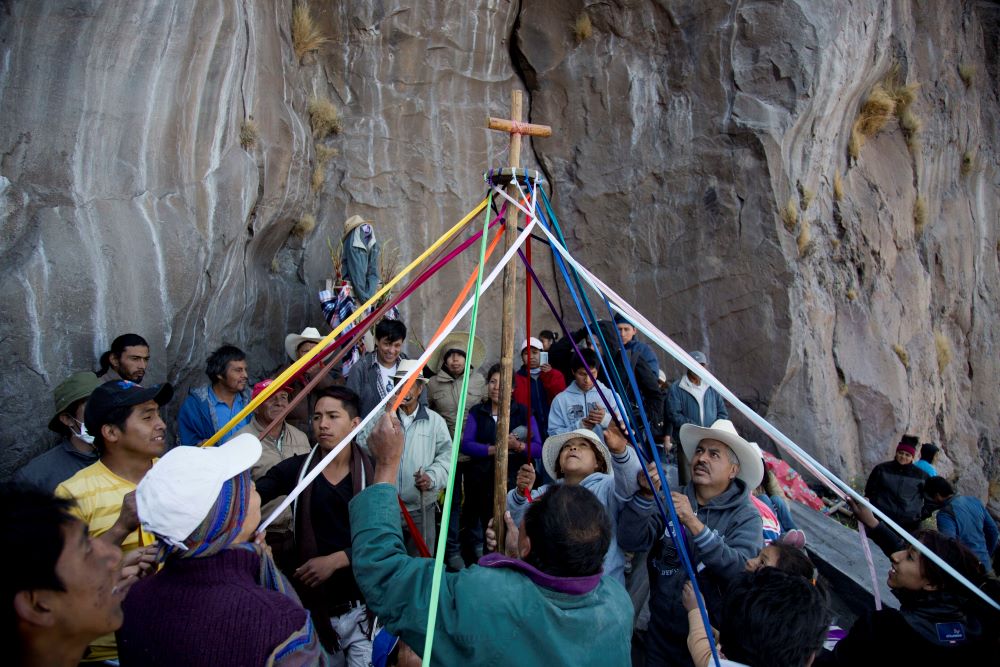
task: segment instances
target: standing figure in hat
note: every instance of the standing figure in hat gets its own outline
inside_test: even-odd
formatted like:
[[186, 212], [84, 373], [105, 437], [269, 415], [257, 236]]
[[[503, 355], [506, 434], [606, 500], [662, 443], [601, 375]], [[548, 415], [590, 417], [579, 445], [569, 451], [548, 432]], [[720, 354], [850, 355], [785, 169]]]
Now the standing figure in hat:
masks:
[[[443, 417], [419, 402], [427, 381], [422, 374], [419, 362], [415, 360], [401, 360], [393, 376], [393, 381], [399, 384], [407, 373], [416, 368], [417, 378], [403, 399], [397, 412], [405, 437], [405, 446], [400, 465], [397, 490], [416, 528], [421, 534], [429, 550], [433, 553], [436, 543], [436, 513], [438, 493], [446, 487], [451, 465], [451, 438]], [[379, 421], [373, 418], [357, 437], [358, 444], [367, 452], [367, 438]], [[406, 522], [403, 527], [407, 550], [412, 555], [418, 555], [417, 543]]]
[[[710, 387], [694, 372], [687, 370], [684, 377], [671, 384], [667, 395], [665, 420], [669, 428], [672, 441], [677, 441], [681, 427], [685, 424], [693, 424], [697, 426], [707, 426], [719, 419], [729, 419], [725, 403], [716, 390]], [[703, 367], [708, 367], [708, 359], [702, 351], [693, 351], [690, 356]]]
[[[466, 414], [486, 396], [486, 383], [482, 375], [473, 371], [482, 363], [485, 353], [483, 343], [478, 336], [474, 338], [468, 383], [465, 411], [461, 416], [457, 415], [461, 389], [463, 383], [469, 332], [452, 332], [442, 342], [429, 359], [428, 367], [436, 373], [428, 382], [428, 406], [444, 418], [450, 433], [454, 435], [456, 424], [464, 425]], [[454, 569], [461, 569], [465, 564], [460, 555], [459, 532], [464, 473], [470, 459], [468, 455], [460, 453], [457, 465], [450, 523], [448, 527], [448, 543], [447, 564]]]
[[[673, 531], [685, 540], [685, 548], [695, 569], [710, 619], [718, 615], [727, 584], [745, 569], [747, 561], [757, 555], [763, 545], [761, 517], [750, 501], [750, 491], [761, 483], [764, 471], [759, 452], [738, 434], [731, 421], [719, 419], [710, 428], [686, 424], [680, 429], [680, 442], [690, 463], [691, 480], [681, 492], [673, 491], [671, 496], [681, 526], [674, 526]], [[686, 645], [688, 623], [684, 608], [679, 603], [687, 577], [676, 545], [656, 507], [653, 496], [659, 489], [649, 490], [645, 477], [639, 477], [640, 490], [622, 512], [618, 526], [618, 538], [621, 549], [634, 552], [649, 551], [647, 562], [650, 580], [650, 618], [647, 635], [648, 665], [652, 667], [667, 665], [692, 666], [693, 662]], [[654, 485], [659, 486], [659, 478], [650, 465]]]
[[533, 336], [522, 342], [520, 350], [522, 365], [514, 375], [513, 397], [517, 403], [530, 408], [532, 417], [536, 419], [541, 429], [541, 436], [544, 440], [548, 433], [547, 428], [548, 415], [551, 404], [555, 397], [567, 387], [564, 375], [547, 363], [542, 364], [540, 355], [543, 350], [542, 342]]
[[[307, 327], [300, 333], [289, 333], [286, 337], [284, 343], [286, 354], [291, 361], [295, 362], [314, 348], [325, 337], [314, 327]], [[289, 388], [297, 392], [301, 389], [319, 373], [323, 374], [313, 391], [344, 383], [339, 369], [317, 364], [304, 372], [300, 378], [289, 383]], [[310, 396], [299, 402], [288, 415], [288, 422], [308, 435], [312, 436], [312, 412], [315, 402], [314, 398]]]
[[[544, 468], [557, 485], [579, 485], [593, 492], [607, 510], [611, 527], [611, 540], [603, 565], [603, 574], [625, 586], [624, 570], [625, 558], [618, 545], [616, 537], [618, 518], [622, 509], [631, 499], [638, 489], [637, 477], [641, 470], [638, 456], [627, 445], [627, 441], [616, 424], [608, 424], [603, 442], [591, 428], [583, 428], [548, 437], [543, 446], [542, 457]], [[517, 488], [508, 491], [507, 506], [510, 515], [509, 529], [519, 524], [529, 504], [524, 492], [534, 486], [535, 476], [533, 467], [526, 463], [518, 471]], [[551, 489], [553, 485], [545, 485], [531, 492], [532, 503]]]
[[94, 372], [84, 371], [72, 375], [57, 386], [54, 392], [55, 412], [48, 425], [49, 429], [62, 436], [62, 440], [53, 448], [33, 459], [16, 473], [15, 480], [33, 485], [50, 493], [60, 484], [80, 470], [97, 462], [98, 453], [94, 445], [94, 437], [88, 432], [84, 422], [85, 406], [90, 395], [100, 384]]
[[[341, 260], [339, 281], [334, 291], [324, 290], [318, 295], [328, 324], [335, 328], [348, 318], [357, 308], [368, 302], [377, 291], [380, 278], [379, 271], [380, 244], [375, 238], [373, 223], [355, 214], [345, 221], [341, 244]], [[364, 345], [360, 342], [342, 362], [343, 375], [348, 376], [351, 368], [365, 351]], [[394, 319], [398, 319], [398, 311], [393, 307], [385, 316]], [[347, 327], [343, 333], [349, 333], [352, 327]]]
[[917, 530], [923, 517], [924, 497], [924, 484], [929, 478], [925, 471], [913, 464], [919, 439], [915, 436], [903, 435], [897, 446], [893, 460], [878, 464], [872, 471], [866, 483], [864, 494], [876, 507], [907, 531], [912, 533]]

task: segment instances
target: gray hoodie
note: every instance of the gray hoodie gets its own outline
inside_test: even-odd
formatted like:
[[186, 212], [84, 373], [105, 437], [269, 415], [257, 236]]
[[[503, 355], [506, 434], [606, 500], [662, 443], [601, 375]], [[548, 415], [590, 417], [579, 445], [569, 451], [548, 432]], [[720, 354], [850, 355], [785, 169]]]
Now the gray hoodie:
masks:
[[[618, 522], [618, 544], [623, 551], [650, 551], [647, 561], [650, 577], [650, 622], [646, 640], [649, 653], [648, 665], [693, 665], [685, 643], [688, 630], [687, 616], [680, 601], [683, 586], [687, 579], [679, 556], [653, 500], [637, 494], [624, 508]], [[726, 490], [703, 506], [698, 506], [693, 485], [689, 483], [683, 490], [706, 528], [696, 536], [687, 535], [688, 550], [711, 619], [718, 614], [722, 596], [730, 580], [744, 570], [747, 560], [757, 554], [763, 546], [762, 520], [751, 502], [745, 483], [735, 478]]]
[[[611, 542], [603, 564], [603, 575], [616, 581], [624, 586], [624, 556], [615, 539], [619, 514], [638, 490], [637, 476], [641, 470], [641, 463], [630, 445], [622, 455], [612, 454], [612, 475], [594, 472], [581, 481], [580, 485], [594, 493], [608, 511], [611, 525]], [[528, 507], [525, 497], [515, 488], [507, 492], [507, 507], [515, 523], [519, 525]], [[537, 501], [552, 485], [544, 485], [532, 491], [532, 499]], [[554, 484], [562, 484], [564, 479], [559, 479]]]

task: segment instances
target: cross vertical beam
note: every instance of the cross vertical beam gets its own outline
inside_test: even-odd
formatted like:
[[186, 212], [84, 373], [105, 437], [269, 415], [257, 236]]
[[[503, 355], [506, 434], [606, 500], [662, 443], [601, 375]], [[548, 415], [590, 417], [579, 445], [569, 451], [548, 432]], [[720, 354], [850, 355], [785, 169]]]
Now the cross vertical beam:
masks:
[[[504, 269], [502, 313], [500, 391], [495, 446], [495, 466], [493, 523], [498, 543], [498, 548], [502, 553], [505, 536], [504, 514], [506, 507], [508, 468], [507, 440], [510, 429], [510, 412], [514, 374], [513, 370], [515, 341], [514, 323], [516, 300], [517, 260], [513, 256]], [[522, 135], [541, 136], [551, 136], [551, 127], [522, 123], [522, 90], [513, 89], [511, 101], [511, 116], [509, 120], [489, 118], [488, 129], [510, 132], [509, 167], [519, 169], [522, 141]], [[508, 250], [517, 238], [518, 207], [508, 205], [505, 220], [504, 245]], [[507, 187], [508, 194], [515, 199], [519, 198], [516, 183], [513, 179]], [[530, 338], [531, 331], [525, 333]]]

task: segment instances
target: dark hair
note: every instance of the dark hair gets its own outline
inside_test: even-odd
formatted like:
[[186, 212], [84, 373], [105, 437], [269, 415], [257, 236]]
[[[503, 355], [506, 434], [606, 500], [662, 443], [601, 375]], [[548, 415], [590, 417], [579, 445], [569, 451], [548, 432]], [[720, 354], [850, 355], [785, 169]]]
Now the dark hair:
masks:
[[[13, 600], [19, 591], [46, 590], [62, 591], [66, 588], [56, 572], [56, 565], [64, 547], [63, 527], [78, 520], [69, 513], [74, 504], [72, 500], [59, 498], [35, 486], [17, 483], [5, 483], [0, 486], [0, 523], [4, 528], [0, 542], [0, 547], [5, 559], [2, 596], [6, 610], [4, 624], [7, 647], [14, 647], [15, 653], [19, 653], [18, 626]], [[18, 663], [16, 654], [14, 664]]]
[[489, 368], [486, 374], [487, 383], [491, 377], [495, 374], [501, 374], [501, 363], [495, 363]]
[[[73, 402], [56, 416], [67, 415], [75, 419], [76, 412], [80, 405], [86, 403], [89, 397], [84, 397]], [[71, 431], [62, 421], [57, 418], [51, 422], [54, 431], [63, 437], [68, 438], [74, 434]]]
[[442, 368], [444, 365], [452, 355], [458, 354], [465, 360], [466, 354], [465, 349], [455, 348], [450, 348], [441, 356], [441, 364]]
[[823, 645], [831, 618], [827, 597], [805, 578], [773, 568], [763, 568], [755, 572], [740, 574], [731, 584], [724, 598], [718, 621], [721, 645], [728, 659], [756, 667], [802, 667]]
[[94, 436], [94, 446], [100, 455], [103, 455], [106, 449], [106, 444], [103, 439], [102, 429], [104, 425], [112, 425], [124, 432], [127, 420], [137, 406], [136, 405], [114, 407], [108, 410], [103, 417], [100, 424], [95, 432], [90, 434]]
[[235, 361], [244, 361], [247, 355], [239, 348], [232, 345], [224, 344], [213, 352], [207, 359], [206, 364], [206, 374], [212, 384], [217, 383], [225, 373], [229, 363]]
[[925, 461], [929, 464], [932, 464], [936, 455], [939, 451], [938, 447], [932, 443], [925, 443], [921, 445], [920, 452], [920, 459]]
[[[915, 534], [916, 539], [975, 585], [979, 585], [984, 575], [983, 565], [975, 554], [955, 538], [947, 537], [935, 530], [922, 530]], [[932, 584], [943, 590], [949, 590], [955, 593], [964, 594], [965, 587], [936, 564], [921, 554], [919, 560], [921, 574]]]
[[321, 398], [329, 398], [338, 400], [343, 406], [349, 417], [354, 418], [360, 416], [360, 399], [357, 393], [347, 387], [338, 385], [335, 385], [330, 387], [313, 391], [312, 396], [315, 401], [314, 406]]
[[539, 339], [546, 339], [552, 341], [556, 341], [556, 334], [551, 330], [545, 330], [541, 331], [538, 336]]
[[110, 360], [112, 356], [119, 359], [127, 347], [140, 346], [149, 347], [147, 341], [142, 337], [137, 334], [132, 333], [128, 333], [119, 336], [113, 340], [110, 350], [103, 352], [99, 359], [99, 368], [93, 372], [99, 377], [104, 375], [111, 369]]
[[541, 571], [557, 577], [574, 577], [589, 576], [599, 573], [611, 541], [611, 527], [606, 509], [593, 493], [584, 487], [559, 484], [553, 486], [538, 500], [530, 505], [524, 517], [524, 528], [531, 543], [531, 549], [525, 560]]
[[589, 367], [596, 375], [598, 361], [596, 353], [592, 349], [586, 348], [582, 348], [579, 355], [572, 355], [569, 367], [571, 374], [575, 374], [578, 369]]
[[379, 340], [386, 338], [391, 342], [405, 340], [407, 333], [406, 325], [400, 320], [384, 318], [377, 323], [374, 332], [375, 340]]
[[776, 568], [784, 572], [800, 576], [808, 580], [813, 581], [816, 577], [816, 568], [805, 552], [800, 549], [780, 541], [776, 541], [767, 546], [775, 548], [778, 552], [778, 556]]
[[945, 498], [952, 496], [955, 492], [953, 487], [948, 480], [940, 476], [931, 477], [924, 483], [924, 495], [930, 498], [939, 495]]

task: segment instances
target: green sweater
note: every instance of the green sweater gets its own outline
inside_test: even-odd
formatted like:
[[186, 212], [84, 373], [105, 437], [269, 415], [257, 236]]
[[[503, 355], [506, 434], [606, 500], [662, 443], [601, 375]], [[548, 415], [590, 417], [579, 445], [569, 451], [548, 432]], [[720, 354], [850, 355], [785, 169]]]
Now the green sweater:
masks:
[[[519, 667], [567, 665], [629, 665], [633, 611], [630, 599], [622, 586], [599, 575], [579, 579], [551, 577], [516, 559], [493, 555], [483, 560], [490, 566], [474, 566], [457, 573], [443, 574], [433, 654], [434, 665], [515, 665]], [[403, 544], [395, 488], [387, 484], [373, 485], [354, 498], [350, 505], [354, 574], [369, 606], [385, 627], [420, 654], [426, 637], [428, 603], [432, 584], [433, 560], [408, 557]]]

